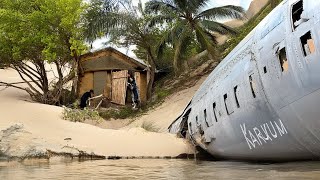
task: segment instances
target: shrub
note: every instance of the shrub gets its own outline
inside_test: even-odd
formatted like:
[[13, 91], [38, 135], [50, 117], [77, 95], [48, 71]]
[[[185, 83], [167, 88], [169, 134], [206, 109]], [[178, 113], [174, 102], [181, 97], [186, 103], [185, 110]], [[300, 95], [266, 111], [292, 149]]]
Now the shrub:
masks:
[[160, 128], [156, 126], [155, 126], [153, 122], [150, 122], [144, 121], [141, 126], [141, 128], [145, 129], [146, 131], [153, 132], [159, 132], [160, 130]]
[[99, 124], [102, 120], [102, 119], [99, 115], [98, 111], [85, 108], [84, 110], [78, 109], [73, 109], [64, 107], [63, 115], [63, 119], [66, 120], [68, 120], [74, 122], [82, 122], [86, 120], [93, 120], [98, 122]]
[[99, 114], [102, 118], [107, 119], [113, 118], [116, 119], [124, 119], [135, 116], [138, 113], [134, 110], [133, 110], [131, 106], [126, 106], [122, 108], [118, 110], [119, 109], [110, 109], [100, 112]]

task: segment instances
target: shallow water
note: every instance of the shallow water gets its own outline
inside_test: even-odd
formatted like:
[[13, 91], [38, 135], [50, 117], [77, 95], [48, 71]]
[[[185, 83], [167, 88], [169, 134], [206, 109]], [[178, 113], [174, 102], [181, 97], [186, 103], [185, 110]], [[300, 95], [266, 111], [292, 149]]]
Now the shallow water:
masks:
[[238, 179], [270, 179], [274, 180], [279, 179], [320, 179], [320, 162], [301, 162], [274, 164], [256, 164], [240, 162], [216, 161], [172, 160], [101, 160], [97, 161], [86, 161], [82, 162], [76, 161], [31, 161], [22, 163], [6, 162], [0, 162], [0, 180], [11, 180], [30, 179], [34, 180], [51, 179], [108, 179]]

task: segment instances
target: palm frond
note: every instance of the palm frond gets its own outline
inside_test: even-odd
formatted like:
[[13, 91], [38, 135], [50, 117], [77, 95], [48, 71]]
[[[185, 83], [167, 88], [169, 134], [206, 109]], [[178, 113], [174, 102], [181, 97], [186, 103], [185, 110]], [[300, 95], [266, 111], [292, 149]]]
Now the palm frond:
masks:
[[176, 18], [175, 14], [169, 13], [167, 14], [162, 14], [156, 15], [151, 17], [149, 21], [149, 27], [153, 27], [158, 24], [169, 23], [174, 21], [177, 17]]
[[171, 31], [169, 30], [167, 30], [164, 32], [163, 33], [155, 49], [156, 49], [156, 53], [158, 57], [162, 57], [163, 55], [164, 50], [167, 44], [167, 43], [171, 43], [172, 41]]
[[156, 14], [164, 10], [167, 11], [177, 11], [178, 9], [174, 3], [170, 0], [160, 1], [162, 0], [151, 0], [145, 4], [145, 9], [146, 13], [151, 14], [149, 13], [154, 13]]
[[206, 10], [200, 13], [196, 16], [196, 19], [209, 19], [213, 20], [225, 18], [241, 19], [245, 18], [244, 12], [245, 12], [243, 8], [239, 6], [227, 5], [228, 6], [217, 7]]
[[202, 9], [208, 5], [209, 0], [190, 0], [188, 3], [189, 8], [188, 9], [192, 12], [196, 13], [197, 12], [201, 9]]
[[187, 9], [188, 5], [188, 1], [186, 0], [173, 0], [173, 2], [176, 6], [177, 8], [183, 10], [183, 11], [187, 11], [188, 7]]
[[138, 6], [138, 10], [140, 14], [141, 13], [144, 17], [145, 13], [145, 12], [143, 8], [141, 0], [139, 0]]
[[[117, 11], [114, 7], [109, 7], [101, 8], [101, 3], [96, 3], [98, 4], [93, 4], [88, 10], [85, 16], [87, 20], [85, 32], [84, 31], [86, 38], [89, 42], [91, 42], [100, 37], [108, 34], [114, 29], [120, 29], [126, 26], [128, 22], [132, 21], [132, 17], [129, 13]], [[113, 11], [108, 11], [111, 10]]]
[[209, 31], [214, 32], [216, 32], [223, 35], [227, 34], [231, 34], [233, 35], [237, 34], [237, 31], [230, 27], [221, 23], [220, 23], [213, 21], [206, 20], [202, 20], [201, 22], [200, 20], [201, 25], [206, 29]]
[[216, 44], [217, 43], [216, 38], [215, 36], [201, 27], [201, 25], [197, 24], [195, 25], [196, 37], [198, 41], [202, 47], [203, 49], [207, 49], [210, 54], [214, 57], [216, 57], [216, 50], [215, 52], [214, 44]]

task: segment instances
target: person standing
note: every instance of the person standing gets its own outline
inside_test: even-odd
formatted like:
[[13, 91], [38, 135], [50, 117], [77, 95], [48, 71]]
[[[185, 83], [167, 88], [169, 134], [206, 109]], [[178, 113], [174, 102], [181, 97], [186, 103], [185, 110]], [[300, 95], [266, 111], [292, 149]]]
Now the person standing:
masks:
[[129, 72], [128, 75], [128, 86], [132, 93], [133, 107], [134, 108], [136, 108], [139, 104], [139, 95], [137, 86], [132, 72]]

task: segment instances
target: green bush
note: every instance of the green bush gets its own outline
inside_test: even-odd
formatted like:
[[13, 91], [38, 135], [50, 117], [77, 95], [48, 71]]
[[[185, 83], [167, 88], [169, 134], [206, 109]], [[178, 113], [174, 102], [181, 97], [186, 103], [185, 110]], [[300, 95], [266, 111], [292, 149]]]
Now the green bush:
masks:
[[170, 95], [170, 91], [166, 89], [160, 88], [156, 88], [155, 93], [157, 97], [158, 100], [162, 100], [168, 96]]
[[74, 122], [82, 122], [86, 120], [93, 120], [98, 122], [99, 124], [102, 120], [102, 119], [99, 115], [98, 111], [85, 108], [84, 110], [79, 109], [75, 109], [67, 108], [65, 106], [63, 113], [63, 118], [64, 120], [68, 120]]
[[130, 106], [125, 106], [125, 107], [118, 109], [110, 109], [100, 112], [99, 114], [102, 118], [107, 119], [112, 119], [110, 118], [119, 119], [125, 119], [131, 117], [132, 117], [137, 114], [137, 111], [132, 109], [132, 107]]

